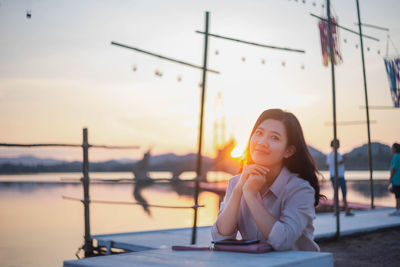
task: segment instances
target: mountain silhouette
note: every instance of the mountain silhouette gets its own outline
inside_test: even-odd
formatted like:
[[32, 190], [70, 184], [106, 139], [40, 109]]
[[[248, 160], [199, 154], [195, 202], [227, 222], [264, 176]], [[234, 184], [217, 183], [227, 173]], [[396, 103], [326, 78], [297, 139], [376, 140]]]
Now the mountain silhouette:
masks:
[[[78, 161], [66, 161], [48, 158], [40, 158], [30, 155], [23, 155], [19, 157], [9, 158], [0, 158], [0, 174], [23, 173], [54, 172], [80, 172], [82, 168], [82, 162]], [[155, 155], [150, 157], [148, 165], [148, 171], [168, 171], [172, 172], [174, 177], [186, 171], [196, 171], [196, 166], [197, 154], [193, 153], [182, 155], [177, 155], [173, 153]], [[90, 162], [89, 167], [90, 171], [99, 172], [131, 172], [136, 160], [124, 158], [123, 159], [111, 160], [100, 162]], [[345, 166], [347, 170], [368, 170], [368, 146], [365, 144], [345, 154], [346, 158]], [[376, 142], [372, 142], [373, 170], [389, 170], [392, 155], [390, 146]], [[320, 170], [326, 170], [325, 161], [326, 163], [326, 155], [313, 147], [309, 146], [309, 150]], [[218, 165], [215, 165], [215, 159], [209, 157], [203, 156], [202, 163], [204, 170], [211, 170], [218, 171]], [[226, 168], [221, 171], [225, 171], [230, 168]], [[237, 163], [232, 161], [232, 165]], [[233, 169], [237, 169], [236, 165]]]

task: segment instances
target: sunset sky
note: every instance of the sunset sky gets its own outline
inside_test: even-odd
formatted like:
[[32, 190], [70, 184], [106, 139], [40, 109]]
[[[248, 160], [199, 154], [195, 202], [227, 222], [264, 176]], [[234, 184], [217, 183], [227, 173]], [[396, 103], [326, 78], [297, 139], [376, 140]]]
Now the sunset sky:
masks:
[[[117, 151], [93, 150], [90, 155], [92, 160], [103, 160], [113, 158], [139, 158], [149, 147], [154, 154], [171, 152], [181, 154], [197, 152], [201, 71], [111, 45], [114, 41], [200, 65], [203, 57], [203, 36], [194, 32], [204, 29], [205, 10], [210, 12], [210, 32], [217, 34], [264, 44], [306, 50], [304, 54], [261, 48], [210, 37], [208, 62], [210, 68], [220, 71], [220, 75], [208, 73], [205, 112], [204, 153], [213, 156], [213, 130], [215, 118], [222, 114], [226, 119], [226, 138], [234, 137], [241, 148], [246, 144], [253, 124], [262, 111], [269, 108], [280, 108], [293, 112], [300, 120], [308, 143], [326, 153], [333, 135], [332, 123], [332, 104], [331, 69], [323, 66], [317, 20], [309, 14], [325, 15], [324, 1], [297, 0], [169, 1], [154, 0], [140, 1], [120, 1], [36, 0], [24, 1], [0, 0], [0, 143], [81, 143], [83, 126], [89, 127], [89, 143], [115, 145], [141, 145], [137, 151]], [[366, 120], [365, 110], [359, 107], [365, 105], [360, 49], [359, 36], [340, 30], [340, 46], [344, 62], [336, 67], [337, 121], [355, 121]], [[364, 33], [379, 38], [379, 42], [364, 38], [369, 105], [392, 106], [387, 76], [383, 62], [386, 51], [386, 32], [364, 27]], [[360, 0], [362, 22], [390, 28], [390, 36], [395, 46], [400, 50], [400, 0]], [[372, 141], [378, 141], [389, 145], [400, 140], [400, 110], [370, 110]], [[81, 159], [81, 151], [65, 149], [0, 149], [0, 158], [25, 154], [72, 160]], [[344, 153], [367, 142], [366, 125], [338, 126], [338, 136]], [[332, 0], [333, 11], [341, 25], [356, 30], [357, 14], [355, 0]], [[223, 94], [224, 109], [214, 106], [219, 91]], [[389, 57], [399, 57], [392, 43], [389, 43]], [[163, 73], [162, 77], [154, 76], [155, 69]], [[31, 20], [26, 17], [27, 9], [32, 11]], [[132, 72], [133, 64], [138, 68]]]

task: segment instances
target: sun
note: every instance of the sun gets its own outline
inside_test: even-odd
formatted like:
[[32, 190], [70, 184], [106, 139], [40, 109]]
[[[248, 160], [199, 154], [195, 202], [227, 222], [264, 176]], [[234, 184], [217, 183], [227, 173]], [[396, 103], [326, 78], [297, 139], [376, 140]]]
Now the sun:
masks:
[[238, 144], [238, 146], [237, 144], [233, 150], [232, 150], [231, 154], [230, 154], [232, 158], [239, 158], [243, 156], [244, 152], [245, 149], [243, 145]]

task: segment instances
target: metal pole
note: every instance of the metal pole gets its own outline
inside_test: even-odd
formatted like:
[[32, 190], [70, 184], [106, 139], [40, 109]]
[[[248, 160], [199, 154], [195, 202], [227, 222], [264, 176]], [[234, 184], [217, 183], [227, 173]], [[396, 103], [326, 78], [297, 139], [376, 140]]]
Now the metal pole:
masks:
[[336, 109], [336, 103], [335, 82], [334, 59], [333, 43], [332, 36], [332, 24], [330, 12], [330, 0], [327, 0], [327, 10], [328, 24], [329, 46], [331, 66], [332, 84], [332, 95], [333, 113], [334, 147], [334, 199], [335, 203], [336, 223], [336, 232], [335, 237], [338, 238], [340, 237], [340, 221], [339, 217], [340, 211], [339, 211], [338, 188], [338, 173], [337, 150], [337, 132]]
[[196, 169], [197, 177], [195, 184], [195, 189], [194, 198], [195, 204], [194, 213], [194, 217], [192, 233], [192, 237], [191, 244], [196, 244], [197, 222], [198, 209], [197, 207], [198, 203], [199, 189], [199, 180], [202, 174], [202, 148], [203, 126], [204, 109], [205, 93], [206, 85], [207, 63], [208, 41], [209, 14], [208, 10], [205, 13], [206, 18], [205, 19], [205, 24], [204, 47], [204, 57], [203, 66], [202, 85], [201, 106], [200, 119], [200, 123], [198, 137], [198, 148], [197, 161], [197, 165]]
[[93, 256], [93, 248], [91, 236], [90, 231], [90, 219], [89, 206], [90, 202], [89, 193], [89, 167], [88, 152], [89, 148], [88, 137], [88, 132], [87, 128], [83, 128], [83, 141], [82, 145], [83, 151], [83, 166], [82, 170], [83, 176], [82, 181], [84, 192], [84, 198], [83, 202], [84, 206], [85, 233], [84, 238], [84, 247], [85, 257]]
[[363, 71], [364, 89], [365, 94], [366, 112], [367, 123], [368, 143], [368, 159], [369, 165], [370, 179], [370, 183], [371, 205], [371, 209], [374, 209], [374, 198], [373, 177], [372, 156], [371, 138], [370, 135], [370, 126], [369, 111], [368, 102], [367, 85], [365, 69], [365, 65], [364, 54], [363, 45], [362, 30], [360, 17], [359, 2], [360, 1], [356, 0], [357, 8], [358, 19], [358, 23], [360, 35], [360, 43], [361, 49], [362, 67]]

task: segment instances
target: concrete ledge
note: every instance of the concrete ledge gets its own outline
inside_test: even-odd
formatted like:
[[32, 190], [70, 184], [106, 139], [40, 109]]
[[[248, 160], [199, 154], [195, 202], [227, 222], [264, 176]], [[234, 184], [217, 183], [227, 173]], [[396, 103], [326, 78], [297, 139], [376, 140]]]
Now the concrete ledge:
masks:
[[207, 251], [173, 251], [169, 249], [163, 249], [123, 254], [109, 256], [105, 256], [64, 262], [64, 267], [100, 267], [111, 266], [115, 267], [148, 266], [215, 266], [223, 266], [227, 265], [232, 266], [298, 266], [302, 267], [315, 266], [322, 266], [333, 267], [333, 257], [331, 253], [308, 252], [289, 251], [287, 252], [272, 252], [261, 254], [237, 253], [229, 252]]

